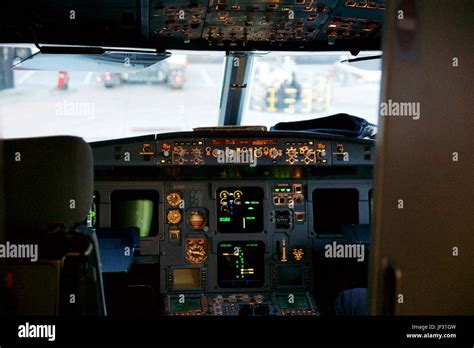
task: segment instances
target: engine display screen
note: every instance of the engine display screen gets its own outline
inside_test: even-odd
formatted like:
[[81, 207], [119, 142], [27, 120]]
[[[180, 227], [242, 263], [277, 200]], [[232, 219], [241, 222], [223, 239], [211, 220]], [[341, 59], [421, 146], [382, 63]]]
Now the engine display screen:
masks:
[[262, 188], [258, 187], [229, 187], [218, 189], [216, 194], [217, 210], [217, 228], [220, 233], [253, 233], [262, 232], [263, 228], [263, 204], [264, 192]]
[[221, 288], [247, 288], [262, 287], [264, 284], [264, 242], [247, 242], [221, 242], [218, 246], [218, 283]]

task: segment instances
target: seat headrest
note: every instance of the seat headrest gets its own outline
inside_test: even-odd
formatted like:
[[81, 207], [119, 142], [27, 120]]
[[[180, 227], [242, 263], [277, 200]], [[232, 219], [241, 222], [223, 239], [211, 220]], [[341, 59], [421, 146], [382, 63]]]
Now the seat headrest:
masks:
[[64, 225], [67, 229], [84, 220], [91, 206], [93, 194], [93, 158], [90, 146], [81, 138], [69, 136], [56, 136], [50, 137], [3, 140], [4, 146], [4, 154], [6, 230], [8, 240], [28, 240], [35, 239], [57, 225]]

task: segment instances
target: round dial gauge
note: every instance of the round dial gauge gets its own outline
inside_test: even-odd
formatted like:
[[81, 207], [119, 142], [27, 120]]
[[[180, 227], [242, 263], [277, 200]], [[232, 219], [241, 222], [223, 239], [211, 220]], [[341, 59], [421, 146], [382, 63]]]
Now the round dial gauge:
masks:
[[200, 244], [192, 244], [188, 246], [186, 253], [186, 259], [190, 262], [194, 264], [202, 263], [207, 257], [207, 252], [205, 249], [204, 245]]
[[178, 224], [181, 222], [182, 218], [182, 214], [180, 210], [178, 209], [171, 209], [173, 210], [169, 210], [167, 214], [167, 220], [169, 224]]
[[174, 207], [178, 207], [180, 204], [182, 200], [181, 194], [178, 192], [171, 192], [167, 195], [166, 200], [169, 206]]

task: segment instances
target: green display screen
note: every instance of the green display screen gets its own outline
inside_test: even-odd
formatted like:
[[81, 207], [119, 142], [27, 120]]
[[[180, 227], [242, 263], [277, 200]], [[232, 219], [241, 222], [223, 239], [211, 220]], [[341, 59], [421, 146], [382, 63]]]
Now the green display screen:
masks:
[[264, 243], [260, 242], [221, 242], [218, 246], [218, 283], [221, 288], [238, 288], [261, 287], [264, 283]]
[[174, 298], [170, 299], [170, 311], [173, 312], [177, 312], [196, 311], [201, 310], [201, 300], [198, 298], [189, 298], [187, 297], [184, 302], [185, 303], [181, 303], [178, 298]]
[[220, 233], [257, 233], [263, 231], [263, 201], [264, 193], [262, 188], [258, 187], [228, 187], [224, 188], [219, 188], [216, 193], [217, 223], [217, 228]]
[[307, 295], [294, 295], [293, 301], [289, 301], [289, 296], [285, 296], [281, 295], [283, 296], [277, 296], [277, 301], [279, 308], [283, 310], [288, 309], [310, 309], [310, 305], [306, 296]]

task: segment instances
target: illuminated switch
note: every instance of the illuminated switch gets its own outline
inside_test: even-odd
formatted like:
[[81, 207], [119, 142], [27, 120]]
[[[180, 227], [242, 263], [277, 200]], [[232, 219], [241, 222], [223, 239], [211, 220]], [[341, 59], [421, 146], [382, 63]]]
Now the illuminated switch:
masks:
[[178, 228], [172, 228], [174, 229], [169, 229], [169, 239], [175, 241], [179, 240], [180, 238], [181, 230]]
[[305, 221], [305, 213], [303, 212], [294, 212], [294, 218], [296, 222], [300, 222], [300, 223]]

